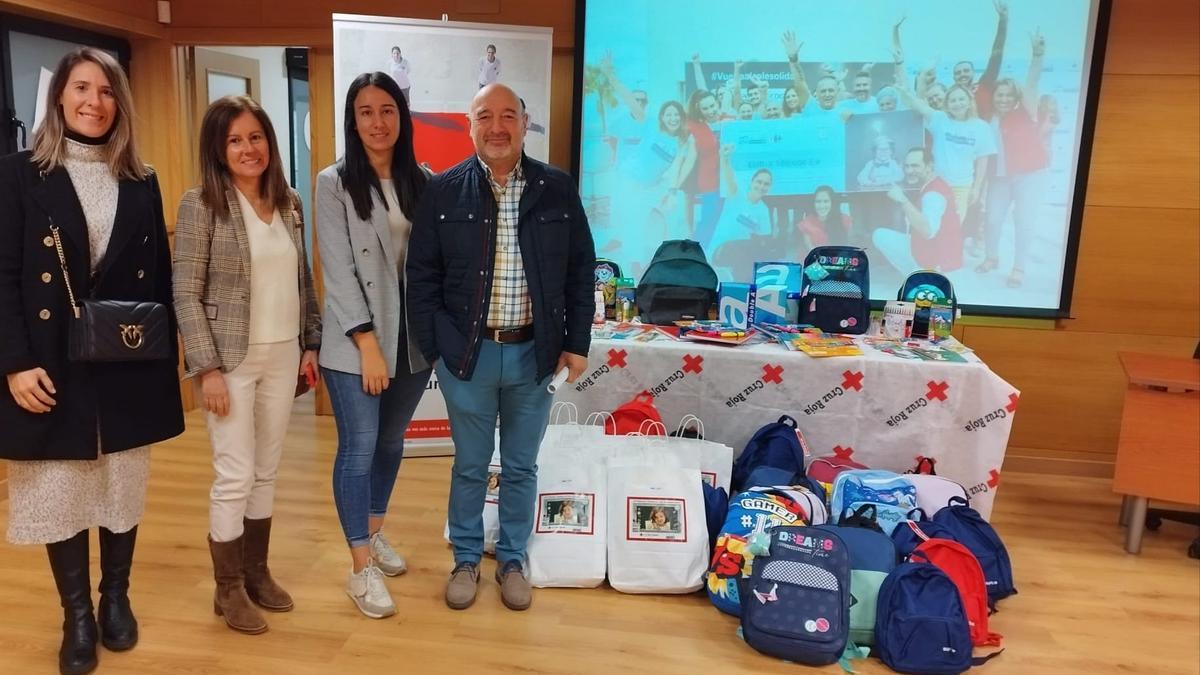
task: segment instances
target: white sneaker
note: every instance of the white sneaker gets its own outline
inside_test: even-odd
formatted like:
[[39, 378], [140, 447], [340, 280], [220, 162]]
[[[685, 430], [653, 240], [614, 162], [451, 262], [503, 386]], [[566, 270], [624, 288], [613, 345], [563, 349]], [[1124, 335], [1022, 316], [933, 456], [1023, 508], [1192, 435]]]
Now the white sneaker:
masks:
[[405, 573], [407, 569], [406, 562], [402, 556], [396, 552], [384, 537], [381, 530], [370, 537], [369, 542], [370, 555], [379, 569], [387, 576], [396, 576]]
[[383, 618], [396, 614], [396, 607], [384, 583], [382, 572], [379, 568], [372, 564], [368, 564], [360, 573], [350, 572], [346, 592], [363, 614], [371, 618]]

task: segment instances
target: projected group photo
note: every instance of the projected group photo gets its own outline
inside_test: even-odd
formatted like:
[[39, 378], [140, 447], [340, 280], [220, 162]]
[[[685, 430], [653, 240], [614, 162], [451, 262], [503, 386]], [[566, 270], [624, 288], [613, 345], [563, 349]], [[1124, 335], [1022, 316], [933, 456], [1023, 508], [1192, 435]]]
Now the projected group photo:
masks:
[[1066, 262], [1090, 52], [1089, 0], [953, 0], [778, 3], [754, 0], [737, 5], [700, 0], [686, 12], [667, 4], [621, 0], [587, 5], [580, 149], [581, 192], [600, 256], [618, 261], [630, 277], [639, 275], [663, 239], [698, 240], [722, 280], [750, 281], [755, 260], [801, 260], [811, 248], [834, 243], [864, 247], [871, 261], [872, 298], [891, 298], [907, 273], [924, 268], [946, 273], [969, 304], [1040, 309], [1059, 308]]

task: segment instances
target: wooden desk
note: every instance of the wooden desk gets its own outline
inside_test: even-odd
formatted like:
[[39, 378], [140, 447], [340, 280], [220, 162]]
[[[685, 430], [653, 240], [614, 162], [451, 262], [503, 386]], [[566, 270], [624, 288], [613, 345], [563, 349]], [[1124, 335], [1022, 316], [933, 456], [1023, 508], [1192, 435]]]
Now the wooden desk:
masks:
[[1125, 398], [1113, 485], [1113, 491], [1123, 495], [1121, 522], [1128, 525], [1126, 550], [1131, 553], [1139, 553], [1149, 498], [1194, 505], [1200, 504], [1200, 359], [1122, 352], [1118, 356], [1125, 371], [1128, 382]]

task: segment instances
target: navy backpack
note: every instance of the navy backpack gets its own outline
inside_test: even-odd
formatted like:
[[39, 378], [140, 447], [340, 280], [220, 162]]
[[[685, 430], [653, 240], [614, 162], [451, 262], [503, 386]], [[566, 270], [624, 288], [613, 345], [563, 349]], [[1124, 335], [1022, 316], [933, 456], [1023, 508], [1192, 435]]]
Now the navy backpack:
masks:
[[937, 536], [954, 540], [964, 545], [977, 559], [984, 573], [989, 603], [993, 608], [998, 600], [1017, 593], [1013, 581], [1011, 562], [1005, 546], [993, 527], [962, 497], [952, 497], [947, 506], [939, 510], [933, 517], [933, 522], [944, 527], [951, 536], [943, 534]]
[[793, 481], [777, 482], [784, 474], [779, 474], [772, 477], [771, 485], [794, 485], [794, 476], [804, 476], [805, 471], [804, 450], [796, 420], [790, 416], [784, 415], [777, 421], [761, 427], [747, 443], [743, 451], [733, 463], [731, 483], [734, 494], [755, 486], [750, 484], [750, 474], [760, 467], [771, 467], [788, 472], [793, 476]]
[[714, 547], [718, 536], [724, 523], [729, 508], [729, 497], [724, 488], [711, 486], [707, 481], [701, 481], [704, 498], [705, 514], [709, 535], [709, 545], [710, 549]]
[[898, 672], [925, 675], [953, 675], [966, 671], [973, 665], [971, 632], [962, 598], [957, 587], [945, 572], [930, 563], [907, 562], [899, 565], [884, 581], [879, 591], [875, 629], [875, 654], [891, 669]]
[[830, 333], [863, 334], [868, 330], [870, 315], [868, 258], [865, 251], [860, 248], [844, 246], [822, 246], [811, 249], [804, 261], [804, 273], [802, 278], [799, 322], [809, 324]]
[[850, 554], [842, 538], [832, 531], [808, 526], [780, 526], [772, 529], [768, 555], [754, 557], [751, 573], [741, 594], [741, 623], [743, 638], [750, 646], [765, 654], [804, 665], [821, 666], [837, 662], [846, 648], [850, 624]]
[[707, 320], [710, 308], [717, 300], [718, 277], [708, 262], [700, 243], [690, 240], [667, 240], [659, 246], [639, 281], [636, 291], [636, 298], [642, 323], [668, 325], [675, 321], [684, 319]]
[[927, 540], [936, 538], [957, 541], [952, 531], [948, 528], [928, 518], [923, 509], [917, 508], [909, 512], [908, 520], [900, 522], [890, 534], [900, 560], [907, 559], [917, 547]]

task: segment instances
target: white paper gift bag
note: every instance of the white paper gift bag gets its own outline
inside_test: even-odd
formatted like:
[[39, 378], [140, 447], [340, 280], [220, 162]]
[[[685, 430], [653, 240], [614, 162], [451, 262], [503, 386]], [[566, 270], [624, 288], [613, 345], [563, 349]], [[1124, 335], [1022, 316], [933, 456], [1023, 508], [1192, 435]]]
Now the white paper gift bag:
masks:
[[608, 474], [608, 575], [610, 586], [619, 591], [629, 593], [688, 593], [700, 589], [708, 560], [708, 537], [699, 467], [686, 455], [670, 449], [679, 448], [663, 437], [625, 436], [617, 452], [611, 453]]
[[602, 457], [578, 452], [556, 452], [551, 460], [540, 463], [534, 527], [528, 544], [529, 580], [536, 587], [594, 587], [604, 582], [607, 566], [606, 544], [607, 528], [607, 479], [605, 463]]

